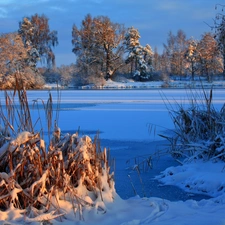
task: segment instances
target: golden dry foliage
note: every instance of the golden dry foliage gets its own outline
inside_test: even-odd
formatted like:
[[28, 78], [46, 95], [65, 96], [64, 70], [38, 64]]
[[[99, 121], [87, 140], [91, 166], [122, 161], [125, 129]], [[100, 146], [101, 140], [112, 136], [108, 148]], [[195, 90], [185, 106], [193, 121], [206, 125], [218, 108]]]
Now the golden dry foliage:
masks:
[[[60, 129], [55, 121], [53, 132], [47, 148], [45, 142], [41, 137], [40, 133], [35, 133], [33, 127], [27, 95], [25, 90], [17, 90], [17, 96], [15, 91], [12, 99], [6, 90], [5, 95], [5, 104], [6, 108], [0, 107], [0, 121], [5, 125], [0, 127], [0, 211], [8, 210], [16, 208], [21, 210], [25, 215], [28, 222], [31, 217], [38, 221], [39, 216], [45, 213], [50, 213], [52, 218], [60, 217], [67, 213], [61, 207], [60, 202], [67, 202], [74, 211], [75, 215], [78, 214], [81, 220], [82, 218], [83, 207], [93, 208], [98, 211], [105, 212], [105, 203], [113, 201], [115, 193], [113, 175], [110, 170], [108, 153], [107, 149], [101, 150], [99, 139], [97, 135], [93, 143], [89, 136], [79, 137], [78, 133], [72, 134], [62, 134]], [[50, 93], [49, 99], [45, 108], [49, 128], [47, 129], [51, 130], [52, 112], [52, 98]], [[15, 105], [18, 96], [19, 110]]]
[[106, 69], [105, 67], [106, 77], [105, 75], [106, 80], [112, 77], [117, 70], [122, 66], [122, 63], [117, 59], [120, 59], [121, 55], [123, 52], [123, 45], [121, 44], [124, 40], [125, 30], [123, 25], [116, 23], [112, 23], [108, 17], [102, 16], [100, 16], [94, 19], [94, 23], [96, 28], [96, 34], [95, 34], [97, 42], [100, 48], [102, 48], [105, 54], [105, 57], [104, 62], [105, 60]]
[[210, 74], [220, 73], [223, 72], [222, 67], [223, 67], [220, 53], [218, 50], [218, 44], [214, 37], [212, 33], [206, 33], [204, 34], [203, 34], [201, 39], [197, 46], [197, 50], [199, 53], [199, 60], [201, 64], [201, 73], [203, 73], [207, 75], [209, 82], [210, 80]]
[[[75, 216], [77, 212], [81, 220], [83, 218], [82, 213], [85, 206], [101, 212], [106, 212], [105, 203], [113, 201], [115, 194], [113, 175], [110, 170], [108, 153], [107, 149], [101, 150], [98, 135], [93, 142], [89, 136], [79, 137], [78, 133], [62, 135], [60, 129], [55, 121], [54, 129], [47, 149], [45, 142], [41, 137], [40, 133], [34, 132], [28, 99], [25, 88], [22, 90], [18, 89], [12, 96], [5, 90], [5, 108], [0, 107], [0, 122], [5, 125], [0, 127], [0, 211], [8, 210], [16, 208], [21, 210], [28, 219], [33, 218], [38, 221], [38, 217], [44, 213], [50, 213], [52, 218], [60, 217], [66, 213], [59, 202], [67, 202], [74, 211]], [[45, 108], [48, 125], [48, 129], [51, 130], [52, 112], [52, 97], [49, 93], [49, 99]], [[18, 99], [19, 106], [17, 108], [15, 103]]]
[[106, 16], [100, 16], [92, 18], [89, 13], [82, 22], [81, 28], [79, 30], [76, 25], [73, 25], [72, 32], [72, 37], [73, 51], [77, 57], [77, 62], [79, 63], [79, 67], [84, 70], [83, 73], [85, 75], [96, 76], [101, 74], [101, 76], [107, 79], [112, 78], [118, 70], [123, 64], [122, 56], [124, 53], [124, 49], [123, 42], [125, 33], [125, 29], [122, 24], [114, 23]]
[[27, 51], [24, 47], [24, 45], [20, 36], [16, 33], [7, 33], [9, 34], [4, 34], [0, 35], [0, 72], [1, 76], [6, 75], [4, 74], [11, 75], [18, 71], [22, 67], [24, 66], [24, 59], [26, 59], [27, 55]]
[[[44, 140], [41, 139], [38, 133], [34, 134], [26, 131], [19, 133], [16, 138], [10, 141], [5, 141], [0, 148], [0, 210], [4, 210], [12, 208], [24, 209], [27, 218], [35, 217], [43, 213], [54, 212], [55, 217], [63, 215], [64, 213], [60, 206], [60, 200], [68, 201], [73, 205], [74, 213], [79, 215], [82, 220], [82, 208], [87, 205], [93, 208], [105, 212], [104, 206], [98, 206], [97, 202], [102, 201], [102, 202], [113, 201], [115, 191], [114, 188], [113, 173], [110, 173], [106, 148], [103, 152], [99, 147], [98, 138], [93, 143], [90, 137], [86, 136], [79, 138], [77, 133], [72, 135], [67, 134], [62, 137], [60, 130], [56, 125], [54, 132], [48, 151], [46, 151]], [[92, 200], [86, 201], [87, 197]], [[1, 136], [5, 133], [1, 131]]]
[[[28, 55], [28, 51], [30, 51], [30, 47], [25, 48], [22, 40], [20, 36], [16, 33], [9, 33], [0, 35], [0, 89], [22, 89], [23, 87], [32, 88], [41, 88], [44, 83], [43, 79], [32, 71], [29, 67], [27, 63]], [[16, 82], [16, 80], [19, 81], [20, 82]]]

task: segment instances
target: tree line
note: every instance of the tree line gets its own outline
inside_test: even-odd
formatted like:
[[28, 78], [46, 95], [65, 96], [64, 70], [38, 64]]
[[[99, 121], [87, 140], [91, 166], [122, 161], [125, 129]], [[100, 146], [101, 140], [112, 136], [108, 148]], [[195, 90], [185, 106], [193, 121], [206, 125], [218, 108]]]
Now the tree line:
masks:
[[[0, 88], [2, 89], [15, 87], [40, 88], [46, 83], [52, 83], [57, 82], [65, 86], [71, 84], [80, 85], [92, 83], [103, 85], [108, 78], [113, 80], [118, 78], [123, 77], [140, 81], [161, 80], [166, 79], [171, 75], [182, 78], [188, 76], [193, 80], [198, 76], [205, 76], [210, 82], [214, 75], [223, 75], [225, 78], [225, 14], [218, 13], [212, 26], [213, 32], [205, 32], [199, 41], [192, 37], [188, 38], [183, 30], [178, 30], [176, 34], [169, 32], [167, 41], [163, 46], [162, 54], [158, 52], [157, 48], [152, 49], [150, 45], [142, 46], [140, 43], [140, 35], [139, 30], [133, 27], [127, 28], [122, 24], [112, 22], [107, 16], [101, 16], [93, 17], [89, 14], [84, 17], [79, 28], [75, 23], [72, 27], [72, 51], [76, 57], [74, 64], [56, 67], [53, 49], [58, 43], [57, 31], [51, 31], [48, 23], [49, 19], [44, 15], [40, 15], [36, 14], [30, 17], [24, 17], [19, 23], [18, 31], [14, 33], [0, 34]], [[39, 61], [46, 67], [36, 68]], [[222, 9], [225, 7], [220, 5]]]

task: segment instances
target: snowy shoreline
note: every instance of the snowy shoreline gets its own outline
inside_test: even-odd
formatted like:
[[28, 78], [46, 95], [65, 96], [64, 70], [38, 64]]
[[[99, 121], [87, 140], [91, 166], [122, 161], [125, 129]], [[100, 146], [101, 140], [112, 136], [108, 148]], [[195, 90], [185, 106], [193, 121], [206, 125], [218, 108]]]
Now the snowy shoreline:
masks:
[[210, 82], [204, 81], [206, 80], [201, 81], [197, 80], [196, 81], [184, 80], [179, 80], [159, 81], [139, 82], [135, 82], [131, 80], [126, 79], [121, 82], [117, 82], [115, 81], [109, 80], [103, 85], [98, 85], [92, 84], [81, 86], [74, 86], [72, 85], [67, 87], [63, 87], [59, 86], [56, 84], [46, 84], [44, 88], [45, 89], [55, 89], [60, 88], [66, 90], [139, 90], [158, 89], [200, 89], [205, 88], [203, 89], [217, 88], [215, 89], [224, 88], [225, 86], [225, 81], [223, 80], [217, 80]]

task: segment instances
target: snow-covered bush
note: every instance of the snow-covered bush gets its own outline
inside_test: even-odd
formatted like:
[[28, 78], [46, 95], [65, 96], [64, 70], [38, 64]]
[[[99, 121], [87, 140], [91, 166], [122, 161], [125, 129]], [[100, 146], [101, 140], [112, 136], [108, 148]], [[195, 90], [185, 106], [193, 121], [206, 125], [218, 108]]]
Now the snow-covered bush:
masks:
[[[72, 134], [67, 133], [63, 135], [55, 123], [54, 130], [48, 148], [45, 143], [40, 134], [24, 130], [17, 133], [15, 137], [7, 131], [7, 126], [0, 128], [0, 211], [15, 209], [21, 210], [25, 217], [25, 221], [44, 220], [40, 215], [47, 214], [49, 219], [56, 218], [63, 220], [68, 212], [64, 209], [63, 205], [67, 204], [68, 207], [74, 211], [74, 215], [78, 215], [80, 219], [84, 219], [82, 213], [86, 209], [104, 213], [107, 209], [105, 204], [113, 201], [116, 193], [114, 187], [113, 172], [110, 170], [108, 153], [107, 149], [101, 150], [98, 135], [93, 142], [89, 136], [85, 136], [79, 137], [78, 133]], [[0, 119], [5, 123], [10, 123], [10, 119], [6, 121], [2, 110]], [[25, 113], [20, 116], [28, 116]], [[13, 129], [11, 124], [9, 128]], [[27, 126], [28, 130], [31, 128]]]
[[219, 159], [225, 161], [225, 104], [219, 111], [214, 108], [212, 102], [213, 95], [211, 89], [208, 97], [206, 91], [202, 89], [203, 93], [203, 103], [197, 102], [197, 99], [191, 99], [192, 103], [190, 107], [186, 109], [185, 107], [179, 106], [178, 110], [170, 110], [171, 117], [174, 123], [175, 129], [172, 136], [166, 135], [160, 135], [170, 141], [170, 153], [176, 158], [180, 157], [186, 160], [191, 160], [201, 158], [205, 160], [214, 159]]
[[13, 208], [26, 209], [25, 213], [27, 217], [34, 217], [31, 215], [57, 210], [57, 214], [61, 215], [65, 213], [60, 206], [60, 201], [67, 201], [73, 205], [74, 212], [82, 216], [82, 206], [88, 205], [101, 211], [105, 211], [104, 202], [112, 202], [115, 194], [113, 175], [110, 171], [106, 149], [102, 150], [98, 149], [97, 138], [93, 144], [91, 138], [87, 136], [80, 137], [76, 134], [71, 135], [69, 134], [64, 135], [57, 139], [58, 131], [55, 132], [48, 151], [46, 151], [44, 139], [43, 141], [38, 134], [33, 134], [26, 132], [19, 133], [15, 139], [8, 142], [1, 147], [0, 164], [0, 191], [1, 195], [0, 208], [2, 210]]

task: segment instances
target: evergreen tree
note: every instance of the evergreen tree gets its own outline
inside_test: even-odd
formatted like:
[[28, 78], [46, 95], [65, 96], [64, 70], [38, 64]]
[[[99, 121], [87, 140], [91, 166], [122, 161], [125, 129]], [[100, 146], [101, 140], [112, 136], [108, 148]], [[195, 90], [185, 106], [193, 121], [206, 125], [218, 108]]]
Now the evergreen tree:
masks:
[[188, 63], [187, 65], [187, 69], [191, 72], [192, 80], [194, 80], [195, 73], [197, 72], [199, 68], [199, 63], [198, 65], [199, 59], [199, 54], [197, 46], [198, 46], [198, 42], [195, 40], [191, 38], [188, 42], [188, 49], [186, 50], [185, 57]]
[[153, 53], [151, 48], [148, 44], [144, 47], [140, 45], [139, 40], [140, 36], [138, 30], [132, 27], [130, 28], [129, 28], [127, 33], [125, 36], [125, 43], [128, 54], [127, 58], [125, 62], [128, 64], [129, 62], [131, 65], [131, 73], [136, 80], [145, 80], [149, 79], [153, 70], [152, 61]]

